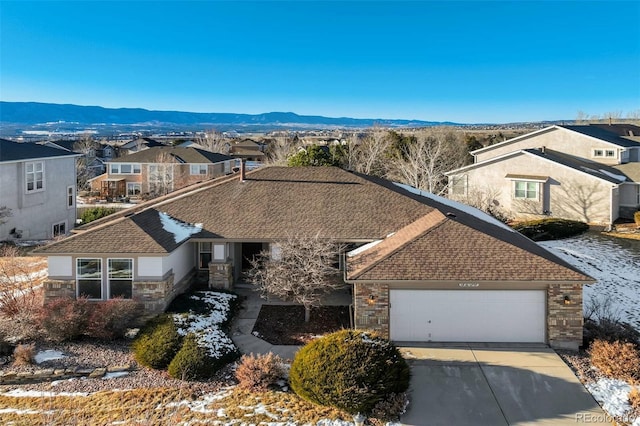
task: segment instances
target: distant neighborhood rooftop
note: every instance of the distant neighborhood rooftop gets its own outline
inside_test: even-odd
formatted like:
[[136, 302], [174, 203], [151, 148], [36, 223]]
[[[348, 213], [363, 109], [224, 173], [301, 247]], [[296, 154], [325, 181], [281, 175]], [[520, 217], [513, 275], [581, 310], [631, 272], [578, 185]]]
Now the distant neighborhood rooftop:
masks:
[[207, 163], [217, 163], [234, 159], [224, 154], [216, 153], [193, 147], [156, 146], [114, 159], [110, 162], [124, 163], [122, 162], [151, 163], [157, 163], [162, 156], [167, 156], [166, 159], [171, 162], [200, 164]]

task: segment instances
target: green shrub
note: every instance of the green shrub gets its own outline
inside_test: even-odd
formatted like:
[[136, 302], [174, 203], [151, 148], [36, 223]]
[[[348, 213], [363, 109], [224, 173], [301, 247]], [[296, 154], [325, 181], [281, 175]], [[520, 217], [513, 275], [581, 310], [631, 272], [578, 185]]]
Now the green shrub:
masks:
[[397, 348], [388, 341], [374, 334], [355, 330], [342, 330], [317, 339], [302, 348], [296, 355], [290, 369], [290, 380], [292, 389], [302, 398], [317, 404], [335, 407], [350, 413], [370, 413], [379, 401], [390, 398], [392, 394], [404, 393], [409, 386], [410, 370]]
[[98, 207], [94, 207], [96, 208], [91, 208], [86, 210], [81, 214], [80, 218], [83, 224], [85, 224], [115, 213], [118, 210], [114, 208]]
[[555, 240], [578, 235], [588, 230], [588, 225], [584, 222], [562, 219], [555, 219], [551, 218], [521, 222], [514, 225], [513, 229], [535, 241]]
[[136, 339], [133, 344], [133, 348], [135, 359], [142, 365], [155, 369], [163, 369], [167, 367], [178, 351], [182, 342], [182, 337], [180, 336], [171, 316], [163, 315], [150, 322], [144, 329]]
[[185, 338], [182, 346], [168, 366], [168, 372], [171, 377], [184, 380], [193, 380], [204, 379], [212, 376], [218, 369], [214, 360], [208, 356], [207, 349], [198, 345], [197, 337], [193, 334], [188, 334]]

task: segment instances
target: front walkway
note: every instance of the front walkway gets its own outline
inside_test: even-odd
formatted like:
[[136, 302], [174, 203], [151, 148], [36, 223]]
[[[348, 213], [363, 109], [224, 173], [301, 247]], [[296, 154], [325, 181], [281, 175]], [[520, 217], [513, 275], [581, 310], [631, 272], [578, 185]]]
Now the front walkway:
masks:
[[[234, 288], [234, 292], [245, 298], [240, 311], [236, 316], [231, 326], [231, 337], [234, 343], [243, 354], [264, 354], [271, 352], [286, 360], [292, 360], [300, 346], [290, 345], [273, 345], [253, 335], [252, 331], [259, 314], [262, 304], [281, 305], [291, 305], [294, 303], [284, 302], [276, 298], [265, 300], [261, 298], [259, 293], [253, 290], [250, 285], [239, 284]], [[353, 301], [348, 289], [329, 294], [322, 301], [322, 305], [350, 305]]]

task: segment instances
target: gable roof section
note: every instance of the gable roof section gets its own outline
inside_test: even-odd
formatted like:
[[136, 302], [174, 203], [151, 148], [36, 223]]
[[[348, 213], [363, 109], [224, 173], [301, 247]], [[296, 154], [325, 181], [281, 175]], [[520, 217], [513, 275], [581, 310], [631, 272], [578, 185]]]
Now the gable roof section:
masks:
[[348, 259], [347, 279], [351, 281], [495, 281], [565, 281], [594, 282], [594, 280], [524, 236], [516, 232], [483, 220], [478, 216], [456, 208], [451, 204], [445, 205], [431, 199], [432, 204], [438, 208], [440, 215], [431, 213], [376, 245]]
[[189, 163], [198, 164], [209, 163], [213, 164], [234, 159], [232, 157], [218, 153], [214, 153], [209, 151], [192, 147], [157, 146], [120, 157], [109, 162], [112, 163], [129, 163], [133, 162], [140, 163], [157, 163], [159, 156], [164, 154], [168, 155], [178, 163]]
[[80, 155], [60, 149], [33, 143], [19, 143], [4, 139], [0, 139], [0, 162], [12, 162], [28, 160], [62, 157], [77, 157]]
[[457, 169], [446, 172], [446, 176], [456, 175], [477, 168], [479, 168], [511, 158], [520, 155], [526, 155], [552, 162], [560, 166], [570, 168], [574, 170], [613, 184], [619, 184], [628, 180], [627, 177], [622, 175], [613, 167], [567, 155], [559, 152], [547, 149], [543, 151], [539, 149], [523, 149], [492, 158]]
[[623, 174], [630, 180], [636, 183], [640, 183], [640, 162], [631, 162], [623, 164], [615, 165], [612, 167]]
[[583, 134], [621, 147], [639, 147], [640, 144], [634, 141], [621, 136], [619, 133], [624, 129], [630, 126], [622, 126], [618, 127], [618, 125], [613, 124], [608, 126], [598, 125], [567, 125], [557, 126], [559, 127]]

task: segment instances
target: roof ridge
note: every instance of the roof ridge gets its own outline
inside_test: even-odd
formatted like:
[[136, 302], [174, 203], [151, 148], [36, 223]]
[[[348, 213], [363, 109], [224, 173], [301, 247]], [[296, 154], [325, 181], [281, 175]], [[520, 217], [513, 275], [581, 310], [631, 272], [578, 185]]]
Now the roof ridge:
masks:
[[383, 260], [401, 249], [411, 242], [436, 228], [445, 222], [448, 218], [436, 208], [432, 211], [387, 237], [378, 244], [354, 256], [353, 261], [348, 263], [349, 267], [355, 266], [354, 270], [347, 269], [347, 279], [353, 279], [369, 270]]

